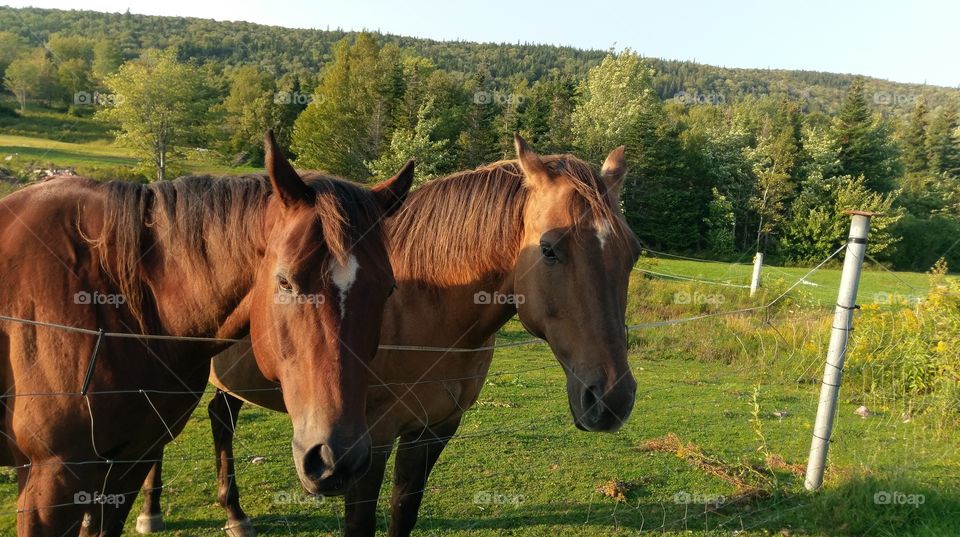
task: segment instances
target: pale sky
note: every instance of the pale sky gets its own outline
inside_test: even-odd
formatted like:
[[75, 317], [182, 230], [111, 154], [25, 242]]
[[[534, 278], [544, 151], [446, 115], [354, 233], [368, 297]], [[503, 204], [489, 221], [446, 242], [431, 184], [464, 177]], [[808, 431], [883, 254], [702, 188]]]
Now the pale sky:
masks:
[[317, 1], [303, 0], [210, 2], [191, 0], [86, 0], [82, 2], [58, 0], [5, 1], [9, 5], [119, 12], [200, 17], [221, 20], [239, 20], [279, 26], [322, 29], [377, 30], [387, 33], [447, 40], [548, 43], [594, 49], [630, 48], [644, 55], [730, 67], [785, 68], [861, 74], [897, 81], [960, 87], [960, 2], [923, 0], [877, 1], [854, 0], [766, 1], [736, 0], [706, 2], [701, 0], [644, 2], [596, 0], [583, 1], [451, 0], [359, 0]]

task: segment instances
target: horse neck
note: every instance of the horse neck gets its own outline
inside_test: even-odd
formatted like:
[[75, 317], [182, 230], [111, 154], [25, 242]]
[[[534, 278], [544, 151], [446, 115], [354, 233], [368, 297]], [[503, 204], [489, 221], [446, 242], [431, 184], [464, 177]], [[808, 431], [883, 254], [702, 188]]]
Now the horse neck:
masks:
[[[390, 300], [387, 307], [396, 310], [396, 318], [404, 319], [395, 325], [397, 342], [420, 341], [424, 344], [463, 347], [481, 346], [513, 317], [517, 311], [515, 301], [509, 300], [513, 295], [515, 263], [519, 251], [507, 256], [499, 269], [477, 274], [454, 283], [442, 282], [425, 282], [415, 277], [408, 279], [401, 276], [398, 280], [398, 300]], [[392, 262], [396, 270], [399, 265], [404, 260], [392, 257]], [[476, 252], [482, 256], [493, 256], [494, 252]], [[429, 326], [423, 326], [423, 319], [432, 319]], [[450, 259], [453, 265], [458, 265], [458, 259]], [[385, 327], [385, 334], [391, 334], [390, 327]], [[388, 311], [387, 320], [392, 317]]]

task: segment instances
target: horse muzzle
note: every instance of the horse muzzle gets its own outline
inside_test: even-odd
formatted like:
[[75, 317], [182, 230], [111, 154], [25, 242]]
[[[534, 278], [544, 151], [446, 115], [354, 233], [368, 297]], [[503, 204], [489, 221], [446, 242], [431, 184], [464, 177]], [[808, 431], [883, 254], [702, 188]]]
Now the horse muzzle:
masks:
[[584, 384], [577, 381], [575, 389], [568, 389], [568, 398], [575, 425], [578, 429], [591, 432], [615, 432], [623, 426], [631, 414], [635, 401], [637, 384], [631, 375], [621, 379], [612, 387], [608, 389], [602, 388], [600, 384]]
[[304, 448], [294, 439], [292, 447], [296, 469], [302, 485], [307, 492], [314, 495], [333, 496], [342, 495], [350, 484], [368, 471], [371, 461], [371, 443], [369, 434], [365, 433], [352, 442], [336, 442], [316, 443]]

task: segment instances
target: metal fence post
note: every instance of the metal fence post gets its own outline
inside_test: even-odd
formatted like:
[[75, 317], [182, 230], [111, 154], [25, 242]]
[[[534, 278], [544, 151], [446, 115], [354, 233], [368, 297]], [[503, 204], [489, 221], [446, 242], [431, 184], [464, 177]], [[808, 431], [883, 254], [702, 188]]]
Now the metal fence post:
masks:
[[753, 297], [756, 293], [760, 285], [761, 274], [763, 259], [763, 252], [757, 252], [754, 259], [754, 264], [750, 288], [750, 296]]
[[844, 213], [852, 216], [850, 233], [847, 245], [823, 378], [817, 413], [805, 477], [804, 485], [807, 490], [817, 490], [822, 484], [838, 395], [846, 353], [849, 333], [852, 329], [852, 323], [862, 266], [864, 260], [872, 213], [860, 211], [848, 211]]

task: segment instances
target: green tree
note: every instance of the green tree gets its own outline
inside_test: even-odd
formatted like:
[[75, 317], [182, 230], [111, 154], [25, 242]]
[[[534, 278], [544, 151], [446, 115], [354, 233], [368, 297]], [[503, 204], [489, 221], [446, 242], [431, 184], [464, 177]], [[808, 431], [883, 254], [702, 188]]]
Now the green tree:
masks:
[[94, 46], [93, 53], [92, 74], [98, 81], [102, 81], [108, 76], [114, 73], [119, 69], [123, 62], [123, 58], [121, 50], [119, 46], [114, 40], [108, 39], [99, 39]]
[[941, 108], [931, 121], [928, 131], [928, 156], [930, 170], [934, 173], [960, 177], [960, 124], [958, 120], [957, 108], [955, 102], [951, 102]]
[[366, 164], [376, 178], [390, 177], [411, 158], [416, 158], [415, 183], [421, 184], [442, 174], [447, 166], [447, 140], [431, 140], [431, 134], [438, 125], [440, 120], [432, 116], [433, 108], [433, 101], [429, 100], [420, 107], [417, 116], [417, 122], [413, 129], [405, 128], [396, 129], [392, 135], [389, 147], [374, 161]]
[[257, 164], [263, 163], [263, 138], [265, 129], [274, 127], [274, 120], [278, 114], [276, 107], [292, 105], [297, 96], [287, 92], [275, 92], [274, 79], [254, 66], [242, 66], [231, 72], [229, 93], [222, 106], [226, 113], [225, 126], [229, 136], [228, 150], [241, 155], [237, 158]]
[[27, 48], [25, 43], [21, 37], [14, 33], [6, 31], [0, 31], [0, 79], [4, 78], [4, 73], [6, 69], [11, 63], [25, 52]]
[[840, 110], [833, 124], [834, 138], [839, 144], [838, 162], [839, 166], [838, 175], [848, 175], [852, 177], [864, 176], [867, 187], [873, 190], [883, 192], [889, 191], [893, 188], [895, 179], [901, 174], [898, 156], [889, 136], [889, 128], [881, 118], [874, 120], [868, 107], [864, 87], [864, 80], [858, 77], [853, 82], [847, 92]]
[[19, 104], [21, 112], [25, 110], [28, 97], [32, 95], [36, 89], [39, 83], [39, 70], [35, 61], [29, 56], [24, 55], [14, 60], [7, 66], [4, 76], [4, 86], [15, 95]]
[[735, 251], [735, 237], [736, 223], [733, 204], [714, 187], [712, 191], [712, 198], [708, 205], [708, 215], [704, 220], [707, 227], [707, 242], [712, 252], [717, 255], [729, 255]]
[[629, 171], [621, 191], [624, 210], [629, 223], [642, 239], [661, 247], [686, 248], [696, 247], [700, 240], [705, 208], [711, 192], [698, 183], [698, 178], [685, 173], [679, 137], [680, 125], [668, 122], [663, 105], [653, 89], [653, 71], [645, 60], [629, 50], [617, 55], [609, 54], [601, 64], [591, 69], [580, 87], [581, 98], [572, 116], [574, 142], [579, 154], [593, 162], [601, 162], [606, 153], [620, 145], [625, 145]]
[[800, 263], [810, 263], [820, 261], [834, 251], [846, 238], [849, 227], [849, 217], [842, 213], [847, 210], [861, 210], [878, 213], [872, 220], [868, 253], [883, 258], [893, 255], [899, 239], [893, 232], [893, 226], [904, 216], [904, 208], [895, 206], [899, 192], [877, 193], [867, 187], [865, 179], [846, 176], [826, 178], [817, 175], [808, 179], [805, 191], [798, 196], [791, 209], [791, 216], [781, 240], [781, 250], [789, 260]]
[[95, 117], [119, 126], [118, 141], [133, 148], [137, 153], [144, 168], [150, 170], [158, 181], [166, 179], [170, 165], [169, 154], [175, 154], [176, 145], [202, 143], [210, 117], [211, 93], [200, 70], [194, 66], [177, 61], [175, 50], [170, 49], [161, 52], [151, 51], [137, 61], [124, 64], [118, 72], [106, 78], [106, 85], [113, 93], [114, 105], [99, 109]]
[[352, 44], [347, 40], [339, 42], [335, 49], [333, 62], [324, 74], [320, 84], [314, 92], [312, 101], [295, 122], [292, 147], [298, 156], [298, 164], [305, 167], [317, 168], [355, 180], [366, 180], [371, 174], [365, 163], [375, 160], [388, 134], [394, 112], [398, 87], [396, 67], [399, 61], [399, 50], [394, 46], [380, 47], [372, 35], [363, 32]]
[[501, 144], [496, 127], [498, 105], [495, 99], [496, 93], [492, 78], [485, 67], [477, 71], [464, 87], [464, 94], [470, 99], [463, 116], [462, 128], [455, 143], [461, 159], [458, 164], [460, 168], [472, 168], [502, 158]]
[[927, 109], [924, 97], [920, 96], [917, 100], [909, 121], [903, 140], [904, 144], [903, 161], [907, 172], [919, 172], [928, 170], [927, 117]]
[[749, 201], [749, 207], [757, 214], [756, 240], [758, 251], [764, 251], [768, 236], [778, 233], [787, 216], [786, 204], [793, 196], [798, 179], [800, 165], [803, 157], [802, 138], [802, 124], [798, 104], [781, 100], [775, 113], [761, 130], [755, 148], [745, 149], [753, 163], [752, 168], [755, 179], [753, 193]]

